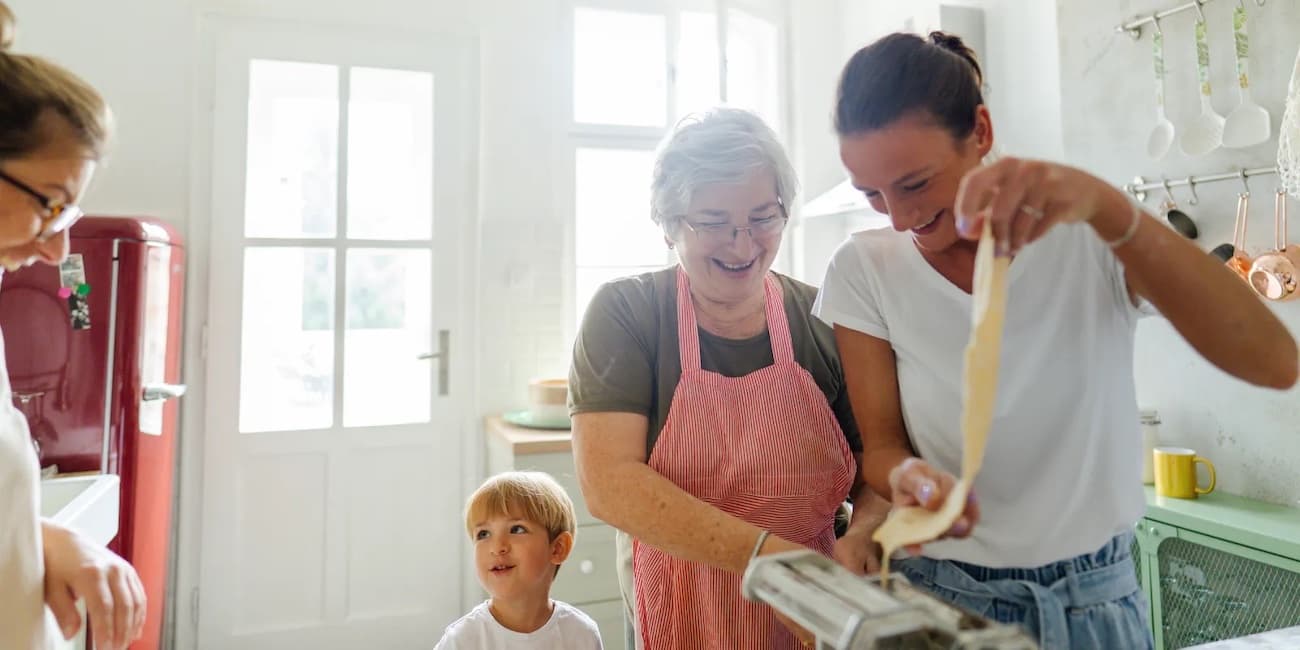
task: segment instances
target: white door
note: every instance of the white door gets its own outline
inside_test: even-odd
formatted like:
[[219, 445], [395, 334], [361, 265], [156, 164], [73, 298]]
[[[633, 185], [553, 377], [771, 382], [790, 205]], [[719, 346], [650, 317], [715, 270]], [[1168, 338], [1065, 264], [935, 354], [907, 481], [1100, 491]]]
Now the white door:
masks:
[[472, 234], [475, 60], [469, 43], [444, 38], [408, 39], [383, 33], [371, 38], [281, 25], [231, 23], [216, 38], [211, 288], [208, 329], [209, 397], [205, 450], [198, 637], [200, 649], [428, 649], [460, 611], [462, 587], [461, 459], [471, 381], [467, 381], [467, 252], [464, 238]]

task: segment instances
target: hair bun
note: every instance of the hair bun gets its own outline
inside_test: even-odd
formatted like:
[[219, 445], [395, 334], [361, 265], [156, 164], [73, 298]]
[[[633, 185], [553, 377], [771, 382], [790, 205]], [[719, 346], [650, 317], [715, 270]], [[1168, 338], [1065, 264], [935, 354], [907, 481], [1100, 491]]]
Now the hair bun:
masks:
[[954, 52], [955, 53], [962, 53], [968, 49], [960, 36], [941, 31], [933, 31], [929, 33], [929, 40], [934, 44]]
[[928, 36], [931, 43], [963, 58], [973, 67], [977, 78], [982, 84], [982, 70], [976, 53], [958, 35], [941, 31], [931, 31]]
[[12, 47], [16, 32], [16, 19], [12, 12], [4, 2], [0, 1], [0, 52], [8, 52]]

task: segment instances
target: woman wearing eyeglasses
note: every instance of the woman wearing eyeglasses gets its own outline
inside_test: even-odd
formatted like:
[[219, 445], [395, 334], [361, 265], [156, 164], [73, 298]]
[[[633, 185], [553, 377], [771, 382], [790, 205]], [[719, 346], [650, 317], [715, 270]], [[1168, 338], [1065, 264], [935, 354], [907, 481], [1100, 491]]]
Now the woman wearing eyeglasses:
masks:
[[[772, 610], [742, 599], [741, 575], [753, 556], [809, 547], [866, 571], [876, 565], [868, 537], [888, 507], [857, 480], [862, 445], [851, 413], [832, 331], [810, 315], [816, 289], [771, 270], [788, 217], [784, 207], [793, 198], [797, 180], [774, 133], [755, 115], [735, 109], [719, 109], [679, 126], [658, 151], [652, 182], [651, 215], [681, 263], [667, 269], [613, 281], [600, 288], [588, 308], [575, 344], [570, 379], [574, 453], [583, 494], [592, 514], [619, 529], [624, 597], [634, 607], [638, 648], [798, 648], [807, 634], [782, 624]], [[858, 506], [842, 545], [836, 542], [833, 525], [838, 506], [852, 494]]]
[[[140, 636], [146, 610], [145, 594], [135, 571], [121, 558], [78, 534], [39, 517], [39, 473], [25, 418], [15, 409], [0, 345], [0, 648], [7, 650], [44, 650], [60, 632], [70, 639], [82, 625], [75, 602], [84, 599], [97, 649], [122, 649]], [[0, 264], [9, 271], [35, 263], [58, 264], [68, 253], [67, 228], [82, 214], [75, 204], [90, 180], [110, 130], [108, 108], [96, 91], [63, 69], [41, 59], [8, 53], [13, 34], [13, 16], [0, 2]], [[46, 604], [60, 630], [47, 627]]]

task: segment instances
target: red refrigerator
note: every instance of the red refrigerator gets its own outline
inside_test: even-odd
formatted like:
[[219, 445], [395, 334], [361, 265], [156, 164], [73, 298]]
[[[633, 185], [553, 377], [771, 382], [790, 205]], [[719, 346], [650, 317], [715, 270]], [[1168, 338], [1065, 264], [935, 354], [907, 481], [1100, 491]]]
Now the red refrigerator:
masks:
[[138, 650], [160, 649], [172, 553], [177, 421], [177, 397], [185, 391], [180, 383], [181, 327], [184, 251], [178, 234], [165, 222], [152, 218], [86, 217], [72, 227], [70, 258], [58, 268], [41, 264], [4, 274], [0, 287], [0, 322], [15, 403], [29, 422], [43, 468], [57, 464], [59, 473], [102, 472], [119, 475], [121, 487], [119, 533], [109, 546], [137, 567], [149, 599], [145, 637], [131, 647]]

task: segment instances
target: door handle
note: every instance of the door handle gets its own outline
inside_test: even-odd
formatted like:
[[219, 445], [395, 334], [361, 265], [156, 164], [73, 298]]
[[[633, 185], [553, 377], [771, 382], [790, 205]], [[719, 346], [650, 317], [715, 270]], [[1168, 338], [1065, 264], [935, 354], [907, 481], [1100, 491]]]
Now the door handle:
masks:
[[185, 384], [170, 384], [161, 383], [157, 384], [148, 384], [144, 386], [142, 393], [142, 401], [156, 401], [177, 398], [185, 394], [187, 387]]
[[449, 389], [449, 378], [450, 330], [443, 329], [438, 331], [438, 352], [430, 353], [423, 353], [417, 356], [417, 360], [429, 360], [436, 359], [438, 363], [438, 374], [437, 378], [438, 390], [438, 395], [443, 396], [448, 395]]
[[34, 399], [41, 397], [45, 394], [44, 390], [39, 392], [13, 392], [13, 398], [17, 400], [22, 405], [26, 405]]

